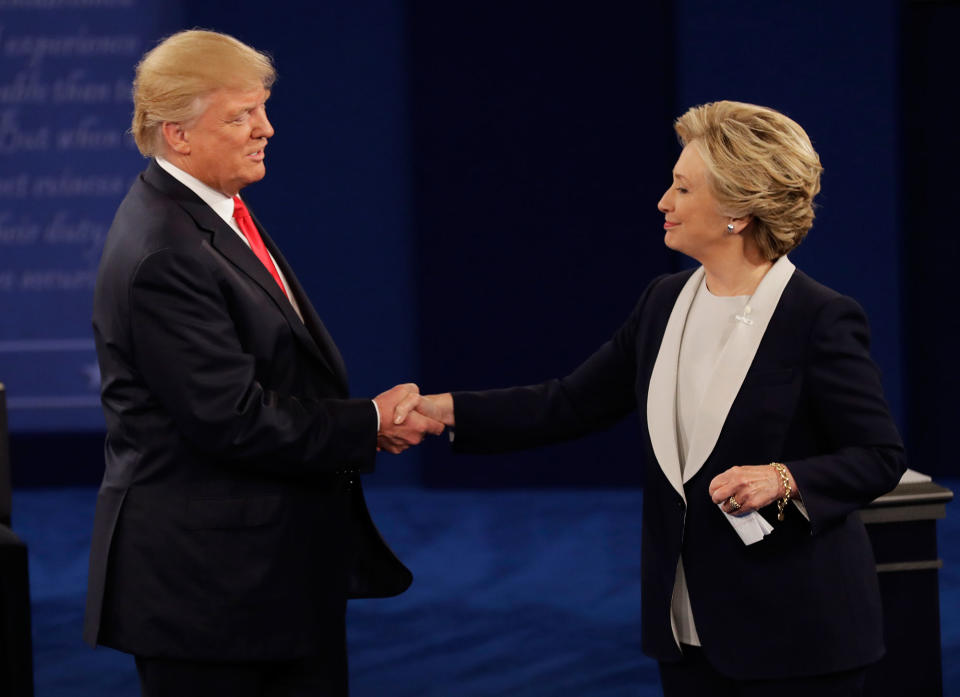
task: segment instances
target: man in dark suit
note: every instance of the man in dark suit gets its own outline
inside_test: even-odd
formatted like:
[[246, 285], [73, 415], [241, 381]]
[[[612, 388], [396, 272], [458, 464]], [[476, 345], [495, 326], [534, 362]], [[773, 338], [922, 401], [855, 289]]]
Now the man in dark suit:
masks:
[[400, 385], [372, 399], [350, 399], [343, 361], [289, 265], [237, 195], [240, 189], [264, 177], [264, 148], [274, 132], [264, 109], [275, 74], [269, 58], [234, 39], [211, 31], [185, 31], [168, 38], [147, 54], [136, 69], [133, 132], [141, 153], [153, 158], [120, 205], [105, 245], [95, 292], [93, 319], [107, 428], [105, 477], [97, 500], [84, 639], [134, 654], [145, 696], [232, 695], [347, 695], [345, 604], [348, 596], [397, 594], [407, 587], [410, 575], [378, 537], [360, 497], [355, 474], [372, 470], [377, 449], [399, 452], [444, 427], [427, 418], [396, 425], [391, 418], [398, 401], [416, 391], [416, 385]]

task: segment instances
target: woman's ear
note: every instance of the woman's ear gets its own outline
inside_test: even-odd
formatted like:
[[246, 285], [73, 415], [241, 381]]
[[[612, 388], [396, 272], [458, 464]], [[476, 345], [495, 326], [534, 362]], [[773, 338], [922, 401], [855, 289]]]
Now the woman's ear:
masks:
[[753, 216], [749, 214], [747, 215], [730, 219], [727, 226], [727, 230], [729, 234], [741, 234], [749, 225], [753, 220]]

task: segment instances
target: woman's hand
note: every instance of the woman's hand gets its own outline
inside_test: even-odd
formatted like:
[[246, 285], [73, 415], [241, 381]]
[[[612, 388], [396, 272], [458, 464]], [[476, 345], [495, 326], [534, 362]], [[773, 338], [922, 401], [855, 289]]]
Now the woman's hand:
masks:
[[[782, 480], [776, 468], [771, 465], [735, 466], [715, 477], [709, 484], [709, 492], [714, 503], [721, 504], [724, 511], [734, 515], [744, 515], [764, 507], [783, 497], [785, 492]], [[792, 475], [787, 469], [792, 491], [791, 498], [798, 498], [796, 485]]]
[[440, 394], [428, 395], [411, 394], [397, 405], [393, 420], [395, 424], [403, 424], [408, 414], [414, 410], [429, 418], [440, 422], [446, 426], [453, 427], [455, 423], [454, 405], [451, 393], [444, 393]]

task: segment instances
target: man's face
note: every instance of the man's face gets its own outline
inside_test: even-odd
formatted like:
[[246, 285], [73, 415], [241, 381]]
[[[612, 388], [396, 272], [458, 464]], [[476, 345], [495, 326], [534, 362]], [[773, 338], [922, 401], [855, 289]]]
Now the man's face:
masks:
[[182, 160], [182, 168], [209, 186], [231, 197], [245, 186], [263, 178], [265, 174], [264, 152], [268, 139], [273, 136], [274, 130], [266, 115], [265, 103], [271, 94], [264, 87], [251, 90], [221, 89], [210, 95], [206, 109], [199, 118], [183, 127], [183, 137], [190, 150]]

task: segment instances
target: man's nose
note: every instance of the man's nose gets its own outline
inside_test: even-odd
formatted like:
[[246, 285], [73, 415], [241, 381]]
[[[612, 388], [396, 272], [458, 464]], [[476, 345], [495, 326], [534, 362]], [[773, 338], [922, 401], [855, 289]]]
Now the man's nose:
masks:
[[254, 138], [271, 138], [274, 134], [274, 129], [265, 112], [265, 111], [259, 114], [252, 134]]

